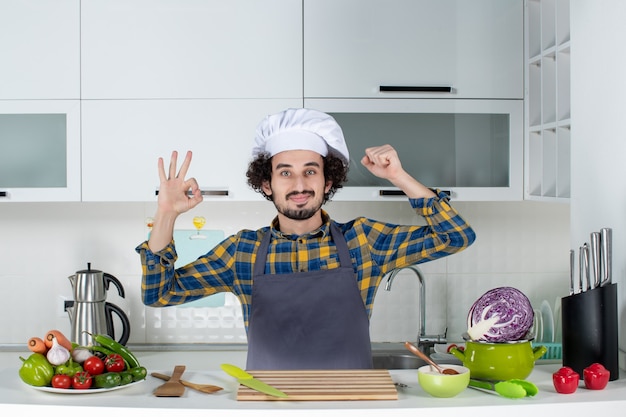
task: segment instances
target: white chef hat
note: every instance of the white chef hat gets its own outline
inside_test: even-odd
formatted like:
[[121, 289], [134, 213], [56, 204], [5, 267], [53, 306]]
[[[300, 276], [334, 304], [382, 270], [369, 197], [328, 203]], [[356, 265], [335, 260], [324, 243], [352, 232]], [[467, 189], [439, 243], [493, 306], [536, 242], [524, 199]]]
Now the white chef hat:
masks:
[[327, 156], [329, 152], [342, 159], [345, 165], [349, 165], [349, 153], [344, 138], [342, 130], [334, 118], [327, 114], [316, 110], [300, 108], [294, 109], [293, 108], [265, 117], [257, 127], [255, 138], [255, 145], [252, 151], [254, 157], [266, 151], [271, 157], [286, 150], [310, 150], [318, 153], [323, 156]]

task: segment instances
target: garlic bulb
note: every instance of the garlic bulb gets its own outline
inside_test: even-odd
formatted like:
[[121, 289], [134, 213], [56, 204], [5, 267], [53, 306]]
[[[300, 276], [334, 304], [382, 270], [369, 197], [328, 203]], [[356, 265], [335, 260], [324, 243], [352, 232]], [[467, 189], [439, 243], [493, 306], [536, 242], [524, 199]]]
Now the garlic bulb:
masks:
[[70, 356], [70, 352], [64, 347], [59, 344], [58, 343], [56, 338], [53, 337], [52, 346], [47, 353], [46, 358], [47, 356], [48, 362], [52, 365], [57, 366], [63, 364], [69, 360]]
[[72, 357], [75, 362], [80, 363], [82, 364], [85, 360], [94, 355], [93, 354], [92, 352], [85, 348], [80, 347], [76, 347], [78, 348], [73, 349], [71, 353]]

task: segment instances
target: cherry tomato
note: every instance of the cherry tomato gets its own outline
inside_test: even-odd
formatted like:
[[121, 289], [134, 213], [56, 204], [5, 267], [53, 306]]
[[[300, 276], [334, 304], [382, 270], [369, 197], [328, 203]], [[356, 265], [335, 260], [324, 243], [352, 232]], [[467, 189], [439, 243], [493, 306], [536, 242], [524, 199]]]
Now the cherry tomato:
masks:
[[83, 369], [91, 375], [93, 376], [101, 374], [104, 372], [105, 368], [104, 362], [100, 358], [96, 356], [92, 356], [86, 360], [83, 364]]
[[71, 387], [72, 383], [72, 379], [69, 375], [63, 374], [58, 374], [53, 376], [51, 383], [53, 388], [67, 389]]
[[609, 381], [610, 375], [610, 371], [608, 370], [602, 365], [598, 363], [594, 363], [583, 370], [583, 377], [586, 388], [592, 390], [601, 390], [605, 388]]
[[88, 389], [92, 386], [93, 380], [92, 376], [86, 371], [82, 371], [75, 374], [72, 380], [72, 387], [75, 389]]
[[125, 365], [124, 360], [121, 355], [117, 354], [109, 354], [104, 360], [105, 367], [108, 372], [120, 372], [125, 369]]
[[553, 373], [553, 384], [557, 392], [563, 394], [568, 394], [572, 393], [576, 391], [578, 387], [580, 378], [579, 374], [570, 367], [565, 366], [565, 367], [560, 368], [557, 372]]

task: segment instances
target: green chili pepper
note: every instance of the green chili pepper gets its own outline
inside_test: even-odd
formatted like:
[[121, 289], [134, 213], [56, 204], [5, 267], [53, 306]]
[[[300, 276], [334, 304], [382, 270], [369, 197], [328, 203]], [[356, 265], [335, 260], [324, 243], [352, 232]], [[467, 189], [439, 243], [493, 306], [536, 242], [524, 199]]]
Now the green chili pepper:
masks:
[[34, 386], [46, 386], [50, 384], [53, 376], [54, 376], [54, 368], [48, 361], [45, 356], [39, 353], [33, 353], [26, 359], [20, 356], [20, 359], [23, 363], [19, 371], [20, 378], [27, 384]]
[[133, 382], [133, 376], [130, 372], [126, 371], [122, 371], [124, 372], [119, 372], [120, 378], [121, 376], [121, 381], [120, 385], [126, 385]]
[[114, 351], [105, 347], [97, 345], [92, 345], [94, 346], [89, 346], [88, 349], [94, 352], [97, 352], [103, 354], [103, 356], [106, 356], [110, 354], [115, 353]]
[[139, 367], [131, 368], [127, 371], [133, 376], [133, 381], [139, 381], [145, 379], [147, 375], [147, 369], [144, 367]]
[[94, 387], [99, 388], [110, 388], [118, 386], [121, 384], [121, 376], [116, 372], [107, 372], [102, 374], [94, 376]]
[[105, 348], [111, 350], [116, 353], [120, 354], [123, 358], [129, 365], [132, 368], [141, 366], [138, 360], [132, 352], [125, 346], [119, 343], [112, 338], [108, 335], [97, 334], [93, 334], [86, 332], [98, 343]]

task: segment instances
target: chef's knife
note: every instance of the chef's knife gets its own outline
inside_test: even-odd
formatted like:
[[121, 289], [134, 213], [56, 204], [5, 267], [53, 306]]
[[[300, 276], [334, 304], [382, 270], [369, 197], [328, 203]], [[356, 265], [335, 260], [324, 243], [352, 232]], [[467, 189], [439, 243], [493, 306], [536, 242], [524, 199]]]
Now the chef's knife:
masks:
[[229, 364], [221, 364], [221, 368], [229, 375], [237, 379], [239, 383], [259, 392], [272, 396], [282, 398], [288, 397], [287, 394], [255, 378], [250, 374], [237, 366]]
[[600, 286], [601, 279], [600, 264], [600, 254], [601, 246], [600, 242], [601, 236], [600, 232], [592, 232], [590, 236], [590, 260], [591, 270], [593, 274], [593, 288], [596, 288]]
[[600, 285], [603, 286], [611, 283], [612, 279], [612, 228], [601, 228], [601, 244], [602, 264], [603, 276]]

